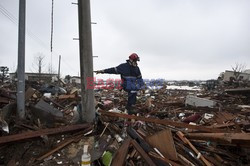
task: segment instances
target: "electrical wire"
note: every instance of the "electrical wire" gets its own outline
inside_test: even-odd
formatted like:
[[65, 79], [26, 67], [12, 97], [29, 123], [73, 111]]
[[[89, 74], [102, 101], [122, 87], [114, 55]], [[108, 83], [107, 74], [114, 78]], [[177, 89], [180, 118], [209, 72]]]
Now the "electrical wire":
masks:
[[72, 71], [79, 73], [77, 72], [80, 72], [75, 69], [65, 61], [64, 60], [61, 56], [62, 63], [63, 62], [69, 69], [74, 70]]
[[[12, 14], [5, 8], [0, 4], [0, 12], [8, 19], [17, 26], [18, 26], [18, 21], [16, 17]], [[27, 34], [27, 36], [34, 40], [43, 47], [47, 50], [48, 50], [47, 46], [40, 38], [27, 28], [26, 30]]]
[[19, 25], [17, 23], [17, 19], [10, 13], [0, 4], [0, 12], [6, 17], [13, 23], [17, 25]]
[[[0, 13], [1, 13], [8, 19], [17, 26], [18, 26], [18, 19], [2, 5], [0, 3]], [[35, 34], [28, 28], [26, 28], [27, 36], [28, 36], [35, 41], [41, 46], [48, 51], [50, 51], [49, 50], [46, 44]], [[50, 47], [51, 56], [52, 58], [53, 44], [53, 16], [54, 0], [52, 0], [52, 4], [51, 21], [51, 49]], [[65, 59], [61, 58], [62, 62], [71, 70], [78, 73], [78, 72], [80, 72], [75, 69], [65, 61], [63, 60]], [[57, 54], [55, 51], [53, 52]], [[52, 67], [51, 65], [51, 69], [52, 71]], [[52, 59], [51, 62], [52, 64]]]

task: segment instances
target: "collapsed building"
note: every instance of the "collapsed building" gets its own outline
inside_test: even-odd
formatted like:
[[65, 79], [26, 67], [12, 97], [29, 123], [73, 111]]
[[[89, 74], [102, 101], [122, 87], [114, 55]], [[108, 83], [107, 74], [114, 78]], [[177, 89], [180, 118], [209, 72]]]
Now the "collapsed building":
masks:
[[117, 89], [108, 88], [95, 90], [96, 123], [81, 123], [80, 89], [70, 84], [63, 85], [67, 93], [50, 93], [36, 89], [37, 85], [30, 84], [26, 88], [26, 115], [25, 120], [18, 119], [16, 115], [16, 103], [15, 86], [11, 83], [1, 84], [0, 93], [0, 104], [1, 112], [0, 125], [1, 129], [0, 146], [0, 165], [80, 165], [82, 160], [84, 145], [88, 145], [88, 151], [92, 165], [192, 165], [249, 165], [250, 161], [249, 154], [250, 130], [249, 114], [250, 110], [249, 87], [243, 87], [233, 88], [227, 84], [218, 86], [211, 90], [203, 87], [181, 88], [174, 88], [166, 83], [162, 86], [157, 88], [150, 88], [142, 90], [138, 96], [138, 101], [136, 105], [137, 115], [129, 115], [125, 113], [126, 93]]

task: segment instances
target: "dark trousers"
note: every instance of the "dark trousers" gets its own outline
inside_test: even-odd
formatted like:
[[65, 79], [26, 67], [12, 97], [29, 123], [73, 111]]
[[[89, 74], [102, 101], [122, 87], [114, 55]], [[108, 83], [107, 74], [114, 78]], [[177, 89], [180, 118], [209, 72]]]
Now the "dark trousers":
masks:
[[136, 104], [136, 100], [137, 92], [134, 93], [128, 92], [128, 99], [126, 109], [131, 110], [132, 106]]

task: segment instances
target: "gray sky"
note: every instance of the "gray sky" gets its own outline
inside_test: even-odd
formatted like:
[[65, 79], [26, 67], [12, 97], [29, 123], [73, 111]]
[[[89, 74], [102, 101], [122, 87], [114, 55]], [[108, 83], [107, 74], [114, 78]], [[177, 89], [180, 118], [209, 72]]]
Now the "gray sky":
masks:
[[[219, 73], [225, 70], [229, 70], [237, 63], [246, 65], [246, 68], [250, 68], [249, 64], [250, 60], [250, 0], [104, 0], [91, 0], [91, 9], [92, 21], [98, 24], [92, 24], [93, 55], [99, 57], [94, 59], [94, 69], [97, 70], [116, 66], [124, 62], [132, 52], [136, 52], [141, 58], [139, 65], [144, 78], [183, 79], [214, 79], [218, 77]], [[54, 0], [54, 34], [52, 59], [54, 71], [58, 69], [58, 55], [62, 55], [61, 71], [63, 75], [78, 75], [79, 71], [79, 54], [78, 41], [72, 39], [78, 37], [78, 25], [77, 6], [71, 4], [74, 0]], [[46, 65], [50, 64], [51, 59], [50, 46], [51, 0], [26, 0], [26, 25], [27, 29], [26, 46], [26, 72], [35, 71], [34, 65], [34, 57], [39, 53], [45, 54], [45, 61]], [[12, 72], [16, 69], [17, 63], [18, 29], [17, 25], [18, 13], [18, 0], [0, 0], [0, 66], [8, 66]], [[47, 72], [49, 66], [44, 66], [43, 71]], [[111, 75], [102, 75], [98, 77], [108, 78]]]

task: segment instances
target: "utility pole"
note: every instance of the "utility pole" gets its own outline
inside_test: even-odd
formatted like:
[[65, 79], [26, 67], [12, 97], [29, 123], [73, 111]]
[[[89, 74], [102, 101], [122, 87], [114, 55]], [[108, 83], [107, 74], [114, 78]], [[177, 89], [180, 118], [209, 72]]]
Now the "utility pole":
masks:
[[94, 90], [92, 85], [92, 87], [88, 87], [93, 79], [94, 81], [93, 74], [93, 67], [92, 46], [91, 19], [90, 4], [90, 0], [78, 0], [78, 8], [79, 30], [79, 35], [80, 63], [81, 87], [81, 96], [82, 110], [81, 115], [82, 121], [87, 122], [93, 122], [95, 118], [94, 96]]
[[25, 117], [25, 20], [26, 0], [19, 0], [19, 21], [18, 40], [18, 67], [17, 76], [18, 80], [17, 87], [17, 112], [20, 119], [24, 119]]
[[59, 55], [59, 60], [58, 73], [58, 79], [60, 79], [60, 69], [61, 59], [61, 55]]

